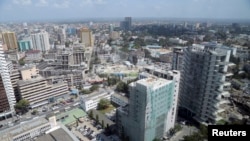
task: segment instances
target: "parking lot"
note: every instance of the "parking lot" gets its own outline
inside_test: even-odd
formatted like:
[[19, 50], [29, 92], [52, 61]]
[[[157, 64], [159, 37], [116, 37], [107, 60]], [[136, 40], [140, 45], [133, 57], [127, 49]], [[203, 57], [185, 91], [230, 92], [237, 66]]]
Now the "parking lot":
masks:
[[113, 135], [109, 136], [104, 135], [104, 129], [101, 128], [101, 125], [97, 124], [95, 124], [95, 121], [88, 119], [90, 118], [85, 118], [83, 122], [78, 124], [78, 126], [73, 126], [72, 130], [71, 130], [74, 135], [80, 140], [83, 141], [120, 141], [118, 137]]

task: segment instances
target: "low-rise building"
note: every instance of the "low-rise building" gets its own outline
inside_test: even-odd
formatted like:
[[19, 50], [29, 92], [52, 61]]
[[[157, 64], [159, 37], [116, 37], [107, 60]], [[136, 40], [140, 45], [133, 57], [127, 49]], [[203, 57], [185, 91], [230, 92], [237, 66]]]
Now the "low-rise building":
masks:
[[114, 93], [114, 94], [111, 95], [111, 101], [116, 104], [120, 106], [124, 106], [128, 104], [128, 98], [122, 95]]
[[44, 134], [51, 129], [51, 125], [48, 120], [47, 120], [43, 118], [41, 118], [37, 119], [28, 121], [25, 123], [20, 123], [20, 124], [6, 129], [0, 132], [0, 140], [3, 141], [22, 141], [31, 140], [40, 135]]
[[111, 98], [111, 94], [112, 96], [113, 92], [98, 92], [100, 93], [91, 94], [87, 96], [82, 96], [80, 99], [80, 106], [84, 109], [82, 110], [88, 111], [92, 109], [97, 109], [98, 104], [101, 99], [105, 99], [110, 100]]
[[58, 82], [54, 84], [49, 84], [46, 79], [41, 77], [42, 76], [36, 76], [38, 77], [27, 80], [20, 80], [17, 82], [18, 88], [21, 98], [23, 98], [29, 101], [30, 103], [31, 108], [33, 108], [41, 105], [39, 104], [41, 103], [45, 104], [47, 103], [44, 103], [49, 101], [49, 99], [59, 96], [64, 95], [69, 93], [68, 90], [68, 86], [66, 82]]
[[38, 61], [42, 60], [42, 52], [39, 50], [30, 50], [26, 52], [26, 55], [25, 60], [28, 61]]

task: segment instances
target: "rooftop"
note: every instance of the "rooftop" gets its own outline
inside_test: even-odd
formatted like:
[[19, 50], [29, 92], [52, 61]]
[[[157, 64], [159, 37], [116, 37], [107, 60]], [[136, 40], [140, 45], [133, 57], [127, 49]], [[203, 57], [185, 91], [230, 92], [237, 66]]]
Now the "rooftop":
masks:
[[119, 94], [115, 93], [111, 95], [114, 96], [118, 98], [124, 100], [122, 101], [128, 102], [128, 98]]
[[86, 96], [81, 97], [85, 100], [83, 101], [94, 100], [100, 99], [103, 95], [104, 96], [112, 94], [112, 92], [100, 91], [102, 92], [97, 92], [93, 94], [90, 94]]
[[[85, 117], [86, 115], [86, 114], [82, 109], [76, 108], [74, 109], [73, 109], [64, 113], [57, 115], [56, 116], [57, 119], [61, 119], [62, 124], [64, 125], [68, 125], [75, 122], [77, 119], [78, 118]], [[68, 115], [68, 117], [62, 119], [60, 118], [65, 117], [65, 115]]]
[[35, 141], [75, 141], [66, 133], [68, 132], [66, 132], [61, 128], [58, 129], [48, 134], [38, 137]]
[[37, 127], [38, 127], [47, 123], [49, 122], [44, 118], [38, 118], [40, 119], [31, 120], [26, 122], [22, 124], [17, 125], [4, 130], [0, 131], [0, 140], [3, 141], [12, 141], [12, 137], [25, 132]]

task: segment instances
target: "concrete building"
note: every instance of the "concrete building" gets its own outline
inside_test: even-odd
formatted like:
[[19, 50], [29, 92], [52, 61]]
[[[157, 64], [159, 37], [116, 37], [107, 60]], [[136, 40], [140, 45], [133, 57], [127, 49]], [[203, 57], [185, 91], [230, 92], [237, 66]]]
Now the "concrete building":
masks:
[[120, 33], [117, 31], [114, 31], [110, 32], [110, 38], [114, 40], [121, 38], [120, 37]]
[[117, 94], [115, 93], [111, 95], [111, 101], [116, 104], [120, 106], [126, 106], [128, 103], [128, 98], [120, 94]]
[[120, 27], [125, 30], [131, 30], [132, 24], [132, 18], [130, 17], [126, 17], [123, 19], [125, 20], [120, 23]]
[[110, 100], [111, 98], [111, 94], [112, 96], [113, 92], [97, 92], [99, 93], [89, 95], [87, 96], [82, 96], [80, 99], [80, 105], [83, 109], [83, 110], [87, 112], [88, 111], [92, 109], [96, 109], [100, 100], [103, 99], [105, 99]]
[[18, 101], [22, 98], [21, 97], [19, 93], [17, 85], [17, 81], [22, 79], [22, 77], [20, 71], [19, 71], [15, 69], [16, 70], [13, 70], [10, 74], [11, 83], [13, 88], [16, 100], [17, 101]]
[[6, 44], [8, 49], [13, 49], [14, 50], [18, 49], [17, 41], [16, 36], [14, 32], [3, 32], [2, 34], [3, 38], [3, 42]]
[[49, 34], [45, 31], [41, 31], [43, 32], [32, 34], [31, 33], [31, 37], [34, 51], [35, 50], [39, 50], [43, 52], [48, 51], [50, 48], [49, 38]]
[[172, 109], [174, 93], [175, 82], [171, 80], [167, 80], [162, 78], [158, 78], [154, 76], [150, 76], [150, 77], [143, 79], [134, 82], [129, 85], [129, 103], [127, 107], [118, 108], [117, 113], [117, 117], [118, 131], [120, 135], [124, 134], [129, 137], [129, 140], [134, 141], [151, 141], [156, 138], [161, 138], [165, 135], [167, 127], [169, 122], [168, 115]]
[[13, 89], [11, 82], [10, 75], [10, 71], [8, 70], [7, 63], [4, 57], [4, 54], [1, 43], [0, 46], [0, 117], [5, 117], [8, 115], [12, 115], [15, 111], [14, 106], [16, 102], [16, 101]]
[[5, 51], [5, 54], [10, 61], [17, 61], [25, 57], [25, 52], [19, 52], [15, 50], [7, 50], [9, 51]]
[[27, 51], [33, 49], [33, 45], [31, 40], [29, 39], [24, 39], [26, 40], [22, 40], [18, 41], [19, 52], [20, 51], [22, 52]]
[[188, 44], [186, 43], [189, 42], [178, 38], [169, 38], [169, 41], [172, 43], [182, 45]]
[[231, 51], [230, 49], [208, 46], [193, 44], [194, 45], [184, 49], [184, 58], [183, 71], [181, 80], [180, 91], [180, 108], [186, 111], [186, 116], [190, 116], [202, 123], [207, 124], [216, 124], [219, 120], [227, 118], [226, 109], [227, 111], [229, 101], [228, 99], [230, 95], [228, 91], [231, 85], [230, 80], [233, 74], [228, 72], [228, 68]]
[[138, 77], [140, 79], [142, 79], [150, 77], [152, 75], [156, 76], [160, 78], [163, 78], [167, 80], [175, 82], [174, 83], [174, 87], [173, 104], [172, 103], [171, 109], [168, 113], [167, 121], [166, 132], [168, 132], [170, 128], [174, 128], [175, 123], [176, 121], [178, 105], [179, 92], [179, 88], [181, 75], [180, 71], [175, 70], [171, 70], [167, 71], [162, 69], [156, 69], [153, 67], [144, 67], [143, 70], [144, 71], [140, 73]]
[[85, 44], [86, 47], [90, 47], [89, 46], [93, 47], [94, 45], [94, 41], [92, 33], [92, 31], [86, 28], [82, 28], [81, 30], [80, 28], [80, 41]]
[[38, 61], [42, 60], [43, 56], [42, 58], [42, 52], [39, 50], [30, 50], [26, 52], [25, 62], [26, 61], [31, 61], [29, 62]]
[[183, 51], [185, 47], [174, 47], [173, 50], [172, 66], [172, 70], [182, 70], [183, 62], [183, 58], [184, 54], [183, 56]]
[[31, 140], [40, 135], [44, 134], [51, 129], [51, 125], [50, 124], [47, 120], [43, 118], [38, 118], [40, 119], [32, 120], [28, 121], [28, 122], [11, 127], [4, 130], [0, 132], [0, 140], [3, 141], [20, 141]]
[[36, 69], [34, 68], [30, 68], [32, 69], [25, 69], [21, 71], [21, 73], [23, 80], [20, 80], [17, 82], [18, 88], [21, 98], [27, 99], [30, 103], [31, 107], [35, 107], [41, 103], [45, 103], [49, 101], [49, 99], [57, 97], [63, 95], [68, 94], [68, 87], [66, 82], [64, 82], [50, 83], [44, 78], [36, 74], [38, 73]]
[[63, 95], [68, 94], [68, 88], [67, 83], [63, 82], [59, 82], [55, 84], [48, 84], [48, 83], [45, 78], [41, 78], [37, 77], [39, 78], [34, 78], [30, 80], [23, 81], [23, 80], [18, 81], [18, 86], [21, 97], [28, 100], [29, 101], [32, 108], [37, 107], [35, 106], [40, 106], [40, 102], [41, 103], [47, 104], [45, 102], [49, 103], [49, 99], [57, 97]]

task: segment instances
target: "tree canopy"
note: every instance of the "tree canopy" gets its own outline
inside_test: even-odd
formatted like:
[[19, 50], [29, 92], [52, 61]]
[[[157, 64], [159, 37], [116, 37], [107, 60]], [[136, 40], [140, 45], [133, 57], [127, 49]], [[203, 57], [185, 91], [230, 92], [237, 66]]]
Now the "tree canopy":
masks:
[[15, 108], [23, 112], [28, 111], [28, 106], [30, 105], [29, 101], [25, 99], [21, 99], [20, 101], [16, 103]]
[[98, 105], [97, 109], [100, 110], [102, 110], [108, 108], [110, 104], [110, 101], [106, 99], [101, 99], [98, 104]]

